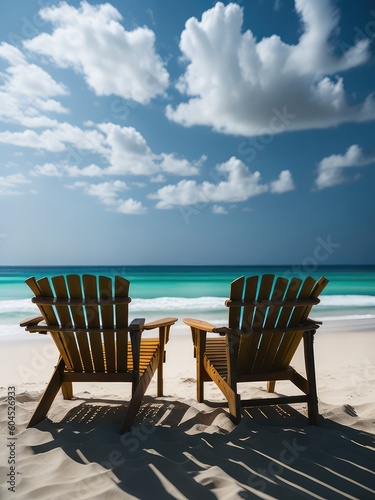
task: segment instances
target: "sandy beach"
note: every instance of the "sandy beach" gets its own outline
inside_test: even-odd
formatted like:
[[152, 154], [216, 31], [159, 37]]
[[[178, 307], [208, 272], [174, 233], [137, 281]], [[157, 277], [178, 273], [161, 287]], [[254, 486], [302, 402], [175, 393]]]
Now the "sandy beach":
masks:
[[[327, 321], [316, 335], [315, 348], [320, 417], [320, 426], [309, 426], [304, 405], [287, 405], [246, 409], [239, 425], [235, 426], [228, 417], [224, 400], [214, 383], [206, 386], [206, 403], [198, 404], [195, 399], [195, 369], [192, 344], [188, 328], [179, 321], [171, 331], [165, 368], [164, 397], [156, 399], [156, 381], [152, 381], [131, 432], [122, 436], [118, 432], [124, 405], [130, 398], [130, 388], [125, 384], [75, 384], [74, 398], [67, 402], [58, 394], [45, 421], [30, 430], [25, 427], [50, 376], [57, 357], [57, 350], [49, 336], [28, 334], [20, 328], [19, 334], [0, 338], [0, 404], [1, 433], [0, 464], [1, 476], [0, 499], [75, 499], [174, 498], [178, 499], [293, 498], [375, 498], [375, 334], [373, 320], [356, 322]], [[9, 436], [7, 393], [16, 389], [16, 435]], [[265, 393], [265, 384], [240, 384], [241, 393], [245, 397], [262, 397]], [[279, 382], [275, 387], [279, 394], [291, 394], [294, 388], [286, 382]], [[301, 370], [303, 365], [301, 352], [297, 352], [293, 365]]]

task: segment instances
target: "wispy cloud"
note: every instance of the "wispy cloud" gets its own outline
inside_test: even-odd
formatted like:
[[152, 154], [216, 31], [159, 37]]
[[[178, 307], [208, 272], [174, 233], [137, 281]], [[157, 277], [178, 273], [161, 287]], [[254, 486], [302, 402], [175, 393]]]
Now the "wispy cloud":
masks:
[[66, 114], [69, 110], [53, 97], [67, 95], [68, 91], [65, 85], [55, 81], [48, 72], [35, 64], [28, 63], [26, 57], [18, 48], [3, 42], [0, 46], [0, 59], [5, 60], [9, 64], [4, 73], [0, 73], [0, 116], [0, 120], [10, 123], [16, 123], [30, 128], [39, 127], [49, 127], [54, 126], [58, 123], [55, 117], [51, 118], [50, 114]]
[[119, 180], [112, 180], [110, 181], [94, 184], [79, 181], [71, 185], [65, 186], [69, 189], [82, 189], [86, 194], [97, 198], [100, 203], [106, 206], [107, 210], [118, 212], [124, 214], [142, 214], [147, 212], [147, 208], [139, 201], [137, 201], [132, 198], [125, 199], [121, 197], [121, 194], [129, 189], [128, 185], [124, 182]]
[[358, 178], [358, 172], [355, 176], [350, 176], [349, 171], [350, 168], [356, 168], [365, 166], [370, 164], [375, 163], [375, 156], [365, 156], [361, 148], [357, 145], [351, 145], [343, 155], [338, 154], [334, 154], [324, 158], [318, 163], [318, 175], [315, 182], [316, 188], [320, 190], [352, 181]]
[[18, 190], [21, 185], [29, 184], [31, 182], [21, 173], [14, 173], [16, 174], [11, 174], [7, 176], [0, 176], [0, 196], [10, 196], [22, 194], [22, 191]]

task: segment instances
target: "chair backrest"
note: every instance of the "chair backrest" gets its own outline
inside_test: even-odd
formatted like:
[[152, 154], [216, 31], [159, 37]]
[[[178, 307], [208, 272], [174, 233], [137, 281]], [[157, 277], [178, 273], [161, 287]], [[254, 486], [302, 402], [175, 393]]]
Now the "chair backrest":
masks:
[[32, 300], [38, 307], [65, 362], [67, 370], [76, 372], [97, 373], [103, 372], [107, 373], [126, 372], [128, 368], [127, 358], [128, 354], [128, 305], [131, 300], [128, 295], [129, 287], [129, 282], [124, 278], [117, 276], [113, 279], [103, 276], [97, 277], [93, 275], [64, 275], [41, 279], [29, 278], [26, 282], [33, 292], [35, 296]]
[[229, 328], [242, 332], [234, 348], [237, 350], [237, 363], [236, 370], [240, 373], [264, 373], [286, 369], [290, 362], [303, 336], [303, 330], [298, 330], [298, 326], [306, 322], [309, 313], [313, 305], [319, 303], [318, 297], [329, 281], [322, 277], [318, 281], [308, 276], [304, 281], [295, 277], [289, 279], [268, 274], [260, 277], [256, 276], [247, 278], [241, 277], [231, 283], [230, 299], [225, 302], [229, 310]]

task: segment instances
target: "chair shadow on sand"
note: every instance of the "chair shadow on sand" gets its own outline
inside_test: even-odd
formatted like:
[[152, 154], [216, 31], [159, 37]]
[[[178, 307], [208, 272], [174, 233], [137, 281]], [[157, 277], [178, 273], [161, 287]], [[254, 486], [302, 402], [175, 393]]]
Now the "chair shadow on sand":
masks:
[[[310, 426], [303, 414], [287, 405], [244, 409], [244, 417], [236, 427], [231, 423], [225, 410], [218, 404], [197, 404], [193, 406], [167, 397], [156, 399], [146, 396], [130, 432], [121, 436], [118, 431], [123, 414], [123, 406], [117, 401], [87, 400], [69, 411], [61, 421], [56, 423], [46, 420], [38, 424], [38, 429], [51, 433], [51, 441], [31, 447], [36, 455], [59, 448], [77, 464], [98, 464], [119, 495], [124, 493], [139, 498], [216, 498], [222, 494], [234, 498], [265, 498], [266, 494], [273, 498], [375, 498], [375, 435], [339, 424], [327, 418], [320, 417], [319, 426]], [[81, 480], [76, 489], [92, 487], [92, 477], [86, 485]]]

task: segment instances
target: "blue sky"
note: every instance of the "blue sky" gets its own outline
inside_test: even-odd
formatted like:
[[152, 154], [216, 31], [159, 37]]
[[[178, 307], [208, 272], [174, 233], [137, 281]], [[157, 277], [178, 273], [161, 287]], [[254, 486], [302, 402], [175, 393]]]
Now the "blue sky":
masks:
[[374, 198], [375, 172], [375, 68], [374, 64], [375, 6], [371, 0], [253, 0], [233, 2], [155, 0], [102, 2], [7, 0], [0, 3], [0, 263], [6, 265], [272, 264], [301, 265], [375, 263]]

